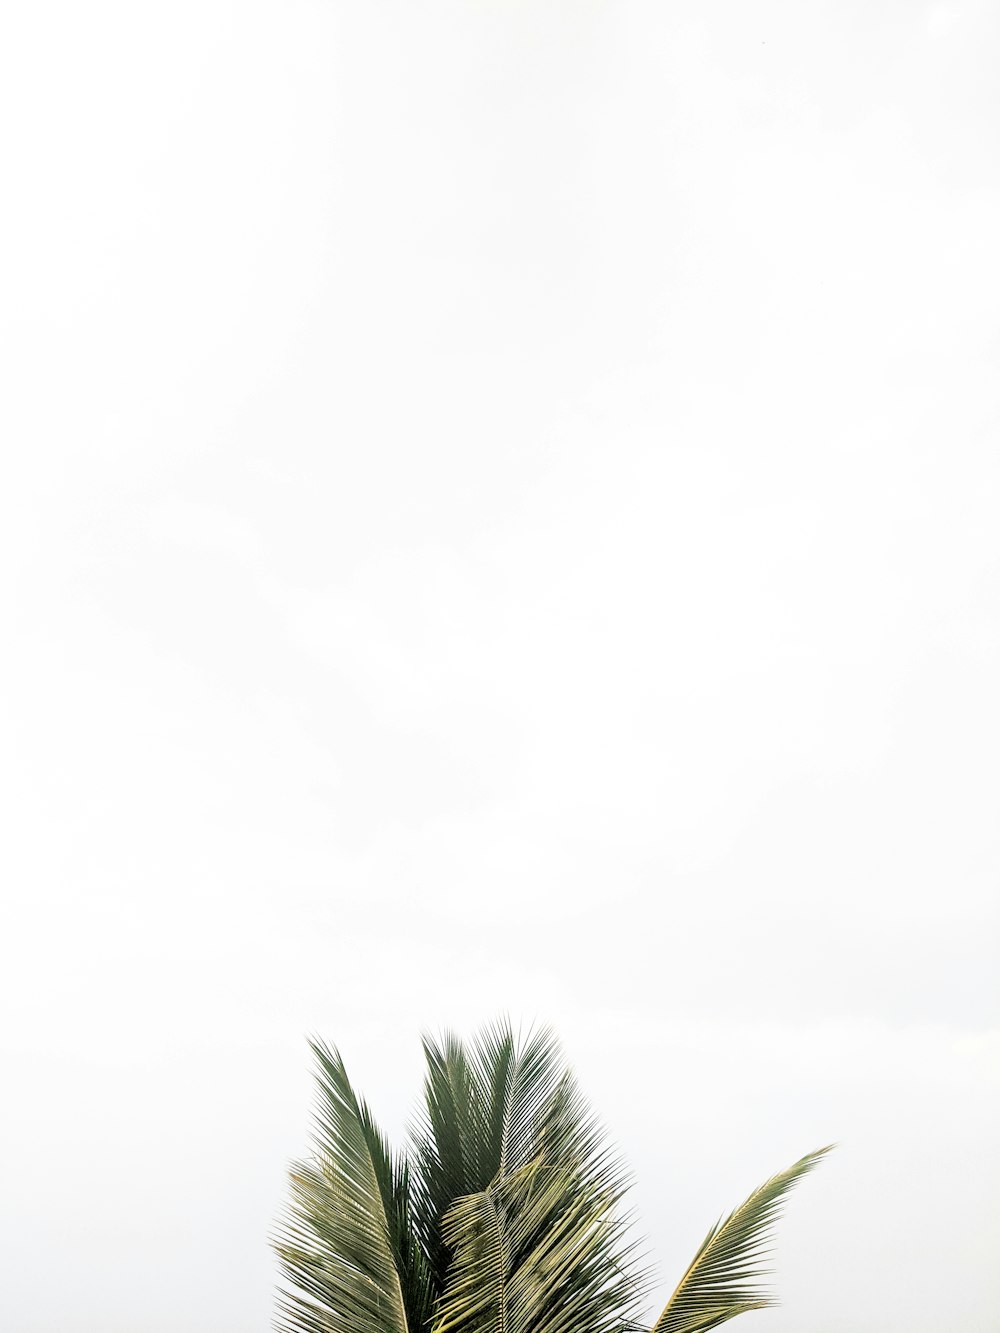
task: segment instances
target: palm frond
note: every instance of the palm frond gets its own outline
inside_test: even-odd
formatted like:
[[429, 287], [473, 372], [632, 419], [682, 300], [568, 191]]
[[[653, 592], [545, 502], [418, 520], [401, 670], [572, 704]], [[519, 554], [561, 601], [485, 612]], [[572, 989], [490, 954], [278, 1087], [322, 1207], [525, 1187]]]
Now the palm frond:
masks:
[[555, 1035], [547, 1028], [534, 1029], [522, 1040], [514, 1033], [508, 1019], [482, 1030], [472, 1045], [470, 1057], [478, 1088], [484, 1153], [481, 1163], [481, 1189], [500, 1173], [516, 1170], [535, 1156], [534, 1142], [538, 1127], [552, 1105], [565, 1072], [565, 1066]]
[[522, 1051], [507, 1021], [487, 1028], [468, 1046], [452, 1033], [445, 1033], [439, 1042], [425, 1035], [424, 1048], [427, 1066], [423, 1103], [411, 1134], [415, 1167], [417, 1224], [433, 1271], [438, 1294], [443, 1288], [450, 1252], [442, 1233], [442, 1220], [456, 1199], [485, 1190], [507, 1160], [517, 1158], [523, 1136], [528, 1132], [522, 1103], [531, 1095], [540, 1096], [539, 1042], [530, 1042]]
[[480, 1099], [476, 1076], [463, 1044], [453, 1034], [446, 1034], [440, 1044], [429, 1037], [424, 1038], [426, 1069], [423, 1104], [411, 1134], [415, 1180], [415, 1223], [431, 1272], [436, 1296], [442, 1292], [450, 1253], [442, 1233], [442, 1220], [456, 1198], [478, 1191], [483, 1187], [481, 1164]]
[[277, 1327], [290, 1333], [425, 1333], [434, 1300], [428, 1270], [412, 1226], [409, 1169], [404, 1158], [394, 1157], [367, 1107], [355, 1094], [339, 1054], [317, 1041], [310, 1044], [317, 1062], [317, 1096], [314, 1139], [315, 1161], [296, 1164], [291, 1171], [291, 1206], [274, 1242], [282, 1270], [291, 1287], [281, 1295]]
[[832, 1145], [805, 1156], [788, 1169], [769, 1179], [709, 1232], [654, 1327], [651, 1333], [706, 1333], [737, 1315], [776, 1304], [768, 1291], [759, 1284], [770, 1272], [766, 1264], [774, 1225], [780, 1217], [785, 1195], [831, 1151]]
[[449, 1033], [439, 1043], [425, 1037], [427, 1068], [424, 1104], [413, 1131], [415, 1170], [415, 1214], [438, 1292], [443, 1291], [453, 1251], [444, 1233], [444, 1218], [459, 1198], [484, 1194], [498, 1179], [542, 1158], [550, 1166], [565, 1165], [582, 1181], [619, 1197], [626, 1184], [621, 1168], [604, 1147], [603, 1135], [566, 1068], [557, 1041], [549, 1029], [538, 1029], [521, 1038], [505, 1019], [479, 1033], [468, 1046]]
[[617, 1215], [618, 1193], [587, 1182], [582, 1171], [537, 1160], [510, 1173], [500, 1174], [488, 1189], [457, 1201], [444, 1220], [444, 1236], [453, 1256], [433, 1333], [623, 1333], [636, 1309], [642, 1293], [630, 1265], [630, 1252], [624, 1238], [628, 1220]]
[[[630, 1220], [618, 1210], [629, 1183], [620, 1163], [607, 1147], [604, 1133], [567, 1069], [552, 1033], [541, 1029], [520, 1040], [505, 1022], [483, 1031], [464, 1053], [468, 1102], [461, 1110], [478, 1128], [482, 1149], [476, 1165], [481, 1175], [475, 1187], [453, 1197], [439, 1224], [440, 1244], [448, 1265], [434, 1333], [624, 1333], [637, 1312], [645, 1289], [627, 1234]], [[433, 1140], [430, 1114], [425, 1116], [422, 1161], [431, 1167], [449, 1139]], [[451, 1141], [459, 1131], [449, 1126]]]

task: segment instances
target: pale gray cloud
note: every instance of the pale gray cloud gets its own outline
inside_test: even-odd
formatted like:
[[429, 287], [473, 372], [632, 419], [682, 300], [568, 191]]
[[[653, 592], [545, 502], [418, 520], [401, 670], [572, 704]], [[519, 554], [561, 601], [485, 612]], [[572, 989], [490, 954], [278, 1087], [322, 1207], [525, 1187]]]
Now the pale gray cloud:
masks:
[[419, 1082], [419, 1030], [449, 1023], [466, 1030], [501, 1011], [551, 1021], [637, 1174], [637, 1207], [667, 1287], [713, 1219], [767, 1173], [833, 1137], [843, 1146], [795, 1200], [780, 1243], [782, 1310], [747, 1320], [780, 1333], [993, 1333], [997, 1306], [998, 908], [1000, 462], [996, 450], [998, 16], [990, 4], [598, 3], [182, 2], [166, 9], [102, 2], [17, 7], [0, 59], [9, 207], [3, 215], [6, 481], [0, 493], [4, 618], [4, 1007], [5, 1283], [0, 1322], [24, 1333], [265, 1330], [274, 1275], [266, 1243], [289, 1157], [304, 1148], [309, 1094], [304, 1033], [337, 1041], [394, 1135], [402, 1134]]

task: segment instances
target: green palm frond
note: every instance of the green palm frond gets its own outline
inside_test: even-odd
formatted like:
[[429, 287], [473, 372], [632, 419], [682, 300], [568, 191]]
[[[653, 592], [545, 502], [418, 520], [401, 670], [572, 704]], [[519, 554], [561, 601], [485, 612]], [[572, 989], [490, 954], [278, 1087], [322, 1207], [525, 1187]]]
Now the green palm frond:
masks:
[[315, 1119], [315, 1161], [294, 1166], [291, 1176], [292, 1203], [275, 1242], [282, 1271], [292, 1288], [281, 1296], [278, 1327], [291, 1333], [424, 1333], [434, 1299], [428, 1269], [412, 1225], [409, 1170], [405, 1160], [392, 1155], [366, 1104], [356, 1097], [339, 1054], [316, 1041], [311, 1046], [317, 1062], [317, 1099]]
[[[434, 1330], [442, 1333], [623, 1333], [637, 1312], [645, 1288], [626, 1235], [630, 1220], [617, 1211], [629, 1181], [564, 1062], [552, 1033], [542, 1029], [519, 1041], [506, 1022], [485, 1030], [463, 1053], [464, 1064], [458, 1065], [451, 1046], [452, 1065], [460, 1068], [470, 1100], [461, 1113], [477, 1126], [482, 1147], [477, 1163], [480, 1178], [475, 1187], [452, 1199], [439, 1224], [440, 1245], [448, 1265]], [[431, 1173], [460, 1130], [449, 1121], [446, 1135], [435, 1134], [431, 1111], [438, 1115], [445, 1098], [438, 1095], [424, 1119], [421, 1160]], [[444, 1068], [441, 1062], [432, 1065], [431, 1078]]]
[[415, 1220], [438, 1294], [442, 1291], [450, 1254], [442, 1233], [442, 1220], [456, 1198], [482, 1189], [479, 1095], [476, 1079], [463, 1044], [449, 1033], [440, 1044], [425, 1036], [424, 1047], [427, 1068], [424, 1090], [424, 1102], [412, 1135], [415, 1176]]
[[427, 1068], [422, 1106], [412, 1133], [416, 1173], [415, 1192], [418, 1225], [439, 1291], [443, 1286], [451, 1253], [442, 1231], [442, 1220], [456, 1199], [486, 1190], [499, 1174], [517, 1169], [533, 1157], [536, 1135], [555, 1102], [566, 1070], [553, 1034], [542, 1029], [519, 1041], [508, 1021], [484, 1029], [468, 1046], [450, 1033], [439, 1042], [424, 1037]]
[[565, 1073], [565, 1066], [557, 1040], [549, 1029], [543, 1028], [530, 1032], [522, 1042], [515, 1034], [509, 1022], [505, 1020], [480, 1032], [470, 1053], [479, 1088], [484, 1152], [481, 1168], [482, 1188], [500, 1173], [513, 1171], [526, 1164], [535, 1154], [535, 1136], [540, 1124], [551, 1108]]
[[607, 1142], [603, 1126], [591, 1110], [572, 1073], [565, 1069], [545, 1105], [540, 1108], [531, 1141], [531, 1151], [535, 1158], [555, 1166], [562, 1166], [574, 1172], [582, 1185], [599, 1190], [617, 1201], [623, 1197], [630, 1185], [630, 1178], [624, 1170], [618, 1156]]
[[776, 1304], [768, 1291], [759, 1284], [770, 1272], [766, 1265], [773, 1226], [780, 1217], [785, 1195], [831, 1151], [832, 1145], [805, 1156], [788, 1169], [771, 1178], [752, 1193], [747, 1200], [710, 1230], [651, 1333], [706, 1333], [739, 1314]]

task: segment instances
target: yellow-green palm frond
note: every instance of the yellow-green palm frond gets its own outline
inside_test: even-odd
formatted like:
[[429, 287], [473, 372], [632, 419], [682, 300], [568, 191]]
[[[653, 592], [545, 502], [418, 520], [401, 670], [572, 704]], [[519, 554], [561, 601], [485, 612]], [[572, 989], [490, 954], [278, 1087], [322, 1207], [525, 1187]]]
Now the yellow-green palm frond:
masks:
[[771, 1272], [766, 1265], [773, 1227], [780, 1217], [786, 1194], [830, 1152], [832, 1145], [805, 1156], [788, 1169], [770, 1178], [709, 1232], [651, 1333], [706, 1333], [737, 1315], [776, 1304], [768, 1291], [759, 1284]]
[[498, 1177], [488, 1189], [457, 1201], [444, 1220], [444, 1236], [453, 1256], [433, 1333], [621, 1333], [629, 1327], [642, 1293], [624, 1236], [627, 1221], [616, 1213], [619, 1191], [604, 1189], [568, 1164], [552, 1165], [541, 1159]]

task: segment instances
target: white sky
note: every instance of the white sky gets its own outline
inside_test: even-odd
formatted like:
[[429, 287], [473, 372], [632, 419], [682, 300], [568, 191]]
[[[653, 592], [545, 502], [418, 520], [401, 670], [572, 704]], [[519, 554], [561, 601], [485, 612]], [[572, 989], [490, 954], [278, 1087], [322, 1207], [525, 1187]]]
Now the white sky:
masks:
[[337, 1042], [394, 1134], [417, 1093], [422, 1027], [470, 1028], [500, 1011], [550, 1021], [639, 1179], [635, 1202], [667, 1293], [710, 1223], [768, 1173], [832, 1138], [842, 1149], [797, 1195], [780, 1238], [781, 1311], [744, 1319], [748, 1333], [995, 1333], [1000, 1305], [1000, 995], [997, 985], [1000, 847], [1000, 460], [997, 393], [1000, 205], [1000, 8], [991, 3], [566, 0], [174, 0], [172, 4], [19, 2], [8, 6], [0, 49], [5, 479], [0, 500], [4, 587], [4, 850], [1, 1326], [23, 1333], [264, 1333], [272, 1311], [268, 1231], [283, 1198], [285, 1161], [305, 1147], [309, 1092], [305, 1032]]

